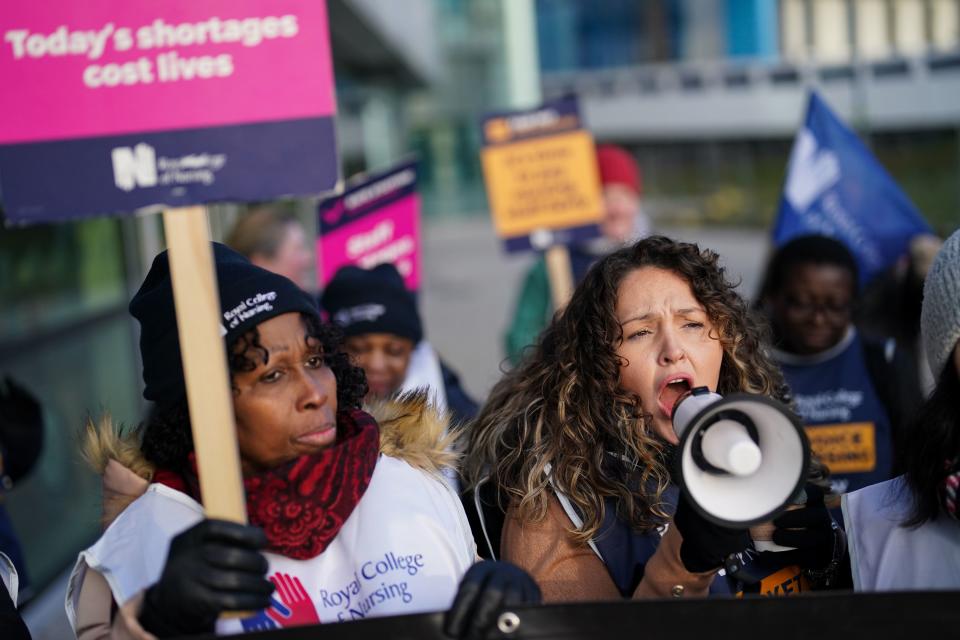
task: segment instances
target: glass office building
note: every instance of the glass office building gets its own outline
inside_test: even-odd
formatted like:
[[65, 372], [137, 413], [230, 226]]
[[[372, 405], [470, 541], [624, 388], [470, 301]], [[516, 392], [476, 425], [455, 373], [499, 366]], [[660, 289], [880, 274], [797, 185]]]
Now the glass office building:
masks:
[[945, 231], [956, 224], [960, 203], [956, 182], [960, 169], [960, 0], [663, 0], [586, 2], [575, 0], [537, 0], [539, 49], [545, 98], [578, 94], [586, 122], [598, 139], [625, 144], [636, 154], [646, 175], [647, 206], [663, 225], [713, 223], [768, 224], [775, 210], [792, 138], [800, 122], [807, 92], [815, 88], [863, 137], [935, 227]]

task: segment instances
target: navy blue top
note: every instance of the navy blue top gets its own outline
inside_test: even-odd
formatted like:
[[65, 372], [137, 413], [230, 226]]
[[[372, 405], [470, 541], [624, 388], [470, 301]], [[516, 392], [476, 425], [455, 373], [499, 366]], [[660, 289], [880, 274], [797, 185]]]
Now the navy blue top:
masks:
[[889, 479], [892, 471], [892, 446], [891, 423], [869, 374], [861, 340], [855, 331], [851, 331], [838, 346], [812, 357], [801, 357], [777, 351], [774, 352], [794, 397], [798, 411], [805, 425], [813, 450], [830, 469], [834, 493], [844, 493]]

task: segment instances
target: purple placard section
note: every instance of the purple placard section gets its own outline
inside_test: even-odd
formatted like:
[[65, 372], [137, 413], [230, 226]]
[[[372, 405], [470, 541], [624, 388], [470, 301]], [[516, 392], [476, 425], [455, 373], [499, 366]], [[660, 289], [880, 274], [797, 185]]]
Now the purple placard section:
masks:
[[174, 207], [213, 201], [250, 201], [318, 191], [319, 185], [335, 185], [339, 171], [335, 155], [316, 151], [335, 148], [334, 123], [331, 117], [199, 129], [0, 146], [0, 175], [3, 179], [2, 194], [7, 222], [18, 224], [66, 220], [91, 215], [130, 211], [148, 204]]
[[349, 187], [344, 194], [324, 201], [318, 206], [318, 227], [321, 233], [317, 240], [318, 267], [317, 276], [321, 285], [325, 285], [341, 266], [352, 264], [367, 268], [386, 262], [395, 264], [410, 291], [418, 290], [420, 282], [420, 199], [416, 191], [417, 167], [415, 162], [407, 162], [389, 171], [375, 175]]
[[545, 230], [541, 233], [534, 233], [529, 235], [513, 237], [504, 239], [504, 247], [507, 252], [517, 252], [535, 250], [542, 251], [554, 245], [571, 245], [584, 243], [600, 235], [599, 225], [592, 224], [564, 229]]
[[328, 192], [339, 179], [333, 121], [336, 109], [326, 0], [169, 0], [14, 1], [0, 2], [0, 77], [7, 97], [0, 123], [0, 193], [7, 223], [24, 224], [128, 212], [147, 206], [183, 206], [228, 200], [245, 201]]
[[581, 128], [578, 100], [575, 96], [565, 96], [545, 103], [539, 107], [522, 111], [505, 111], [489, 113], [481, 119], [482, 143], [487, 146], [512, 142], [552, 135]]

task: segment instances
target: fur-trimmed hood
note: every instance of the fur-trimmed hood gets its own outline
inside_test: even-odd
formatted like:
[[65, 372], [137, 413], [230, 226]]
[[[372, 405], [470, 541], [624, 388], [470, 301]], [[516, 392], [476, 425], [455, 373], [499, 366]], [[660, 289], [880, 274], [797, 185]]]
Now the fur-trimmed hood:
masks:
[[[440, 474], [446, 469], [455, 468], [459, 455], [452, 450], [458, 434], [449, 429], [449, 417], [429, 403], [427, 394], [421, 390], [365, 406], [364, 410], [374, 417], [380, 428], [380, 453], [403, 460], [415, 468], [431, 474]], [[117, 428], [109, 415], [104, 415], [98, 422], [88, 421], [81, 441], [81, 456], [103, 480], [103, 501], [102, 524], [105, 528], [131, 503], [143, 493], [153, 478], [155, 466], [143, 457], [140, 447], [140, 433], [134, 429]]]

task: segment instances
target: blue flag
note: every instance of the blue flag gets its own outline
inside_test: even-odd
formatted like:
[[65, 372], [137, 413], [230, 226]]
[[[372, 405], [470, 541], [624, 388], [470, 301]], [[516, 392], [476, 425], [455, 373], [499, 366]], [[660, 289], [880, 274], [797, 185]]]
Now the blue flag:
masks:
[[841, 241], [851, 250], [859, 266], [861, 286], [905, 254], [912, 236], [933, 231], [897, 184], [855, 134], [836, 116], [816, 93], [811, 93], [805, 121], [794, 142], [773, 237], [775, 245], [779, 246], [797, 236], [813, 234], [827, 235]]

